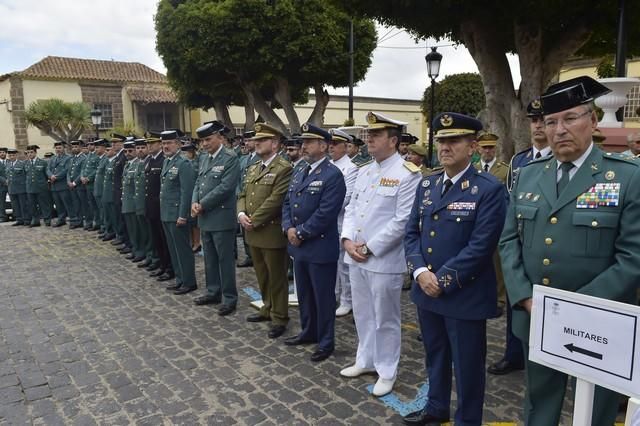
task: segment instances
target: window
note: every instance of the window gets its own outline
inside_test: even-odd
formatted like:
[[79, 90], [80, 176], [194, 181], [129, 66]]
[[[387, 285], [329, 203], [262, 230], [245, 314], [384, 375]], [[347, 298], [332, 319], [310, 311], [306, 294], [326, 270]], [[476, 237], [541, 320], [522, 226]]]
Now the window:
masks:
[[242, 136], [244, 132], [244, 128], [242, 127], [234, 127], [233, 132], [234, 133], [229, 136]]
[[624, 108], [624, 119], [636, 119], [640, 118], [640, 113], [639, 115], [637, 111], [640, 106], [640, 86], [634, 86], [627, 96], [627, 102]]
[[105, 130], [113, 128], [113, 121], [112, 104], [94, 104], [92, 108], [102, 111], [102, 119], [99, 129], [101, 130]]

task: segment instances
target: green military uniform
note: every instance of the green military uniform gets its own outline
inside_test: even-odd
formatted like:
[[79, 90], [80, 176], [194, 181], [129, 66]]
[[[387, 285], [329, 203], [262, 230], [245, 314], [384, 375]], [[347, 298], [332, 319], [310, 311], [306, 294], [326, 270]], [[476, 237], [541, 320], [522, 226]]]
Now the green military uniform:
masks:
[[16, 160], [12, 161], [7, 161], [7, 174], [8, 192], [11, 200], [14, 216], [18, 225], [29, 225], [31, 221], [30, 209], [27, 201], [26, 182], [26, 166], [24, 160]]
[[147, 257], [141, 245], [139, 230], [137, 224], [135, 199], [136, 185], [136, 173], [139, 161], [137, 157], [126, 162], [123, 171], [122, 194], [122, 203], [121, 212], [124, 218], [127, 230], [132, 247], [132, 255], [130, 258], [142, 260]]
[[[237, 303], [237, 296], [234, 253], [236, 231], [237, 227], [236, 202], [236, 187], [240, 175], [239, 160], [233, 151], [221, 146], [214, 156], [208, 155], [201, 160], [199, 171], [192, 197], [192, 203], [200, 203], [203, 212], [198, 216], [198, 224], [200, 228], [204, 255], [205, 266], [206, 292], [205, 297], [215, 301], [222, 301], [223, 305], [234, 309]], [[201, 127], [197, 130], [198, 137], [203, 138], [221, 130], [215, 122]]]
[[[271, 318], [274, 325], [286, 325], [288, 321], [288, 284], [287, 273], [289, 258], [286, 250], [287, 240], [281, 229], [281, 210], [291, 176], [292, 168], [289, 162], [277, 154], [266, 167], [262, 168], [263, 162], [259, 161], [250, 166], [247, 173], [244, 187], [238, 197], [237, 210], [246, 214], [252, 220], [253, 230], [246, 231], [246, 240], [250, 248], [252, 258], [264, 305], [260, 311], [260, 315], [265, 318]], [[260, 137], [260, 126], [256, 125], [256, 137]]]
[[[85, 189], [80, 181], [82, 169], [86, 156], [80, 153], [72, 156], [69, 166], [69, 170], [67, 176], [67, 184], [73, 184], [74, 186], [70, 191], [70, 196], [71, 204], [68, 210], [71, 227], [77, 227], [83, 225], [86, 207], [86, 194]], [[72, 145], [79, 143], [79, 141], [72, 141]]]
[[[635, 304], [640, 268], [640, 210], [637, 204], [640, 199], [640, 164], [616, 154], [604, 153], [592, 144], [579, 158], [569, 163], [559, 163], [555, 157], [546, 157], [532, 162], [522, 168], [511, 192], [511, 201], [500, 243], [500, 251], [509, 299], [513, 306], [513, 333], [524, 342], [525, 358], [528, 358], [530, 316], [519, 303], [532, 298], [532, 285], [538, 284], [587, 295], [628, 303]], [[524, 421], [531, 426], [544, 426], [558, 424], [568, 376], [558, 371], [527, 361], [527, 390]], [[585, 76], [552, 85], [541, 99], [545, 114], [558, 113], [579, 105], [584, 105], [609, 89]], [[614, 422], [618, 406], [618, 394], [596, 386], [592, 425], [610, 425]], [[582, 164], [577, 162], [584, 157]]]
[[194, 184], [194, 174], [192, 166], [177, 152], [171, 159], [165, 159], [161, 175], [160, 210], [162, 225], [167, 238], [167, 243], [176, 278], [176, 288], [184, 290], [197, 288], [195, 273], [195, 261], [190, 242], [189, 228], [187, 224], [178, 226], [176, 222], [179, 218], [187, 220], [190, 215], [191, 200]]
[[94, 152], [90, 152], [86, 157], [81, 172], [81, 178], [85, 178], [89, 181], [83, 185], [85, 189], [85, 205], [86, 209], [85, 214], [85, 229], [89, 230], [90, 229], [96, 230], [98, 225], [99, 215], [96, 198], [94, 194], [97, 169], [101, 160], [101, 158]]
[[31, 226], [37, 226], [40, 222], [40, 213], [46, 225], [51, 225], [52, 209], [52, 201], [48, 183], [47, 170], [47, 164], [45, 160], [36, 157], [32, 160], [26, 160], [26, 188], [30, 206], [31, 216]]
[[[65, 224], [71, 202], [71, 198], [67, 182], [67, 175], [69, 168], [71, 157], [64, 153], [61, 155], [56, 155], [52, 156], [48, 163], [47, 171], [47, 175], [51, 183], [50, 187], [54, 204], [58, 215], [56, 226], [61, 226]], [[64, 146], [64, 142], [56, 142], [53, 146]]]
[[[6, 222], [8, 219], [6, 213], [6, 208], [5, 203], [7, 192], [7, 179], [6, 160], [0, 160], [0, 222]], [[6, 153], [7, 149], [5, 148], [0, 148], [0, 152], [1, 151]]]
[[136, 223], [138, 231], [139, 243], [146, 260], [147, 266], [159, 262], [158, 254], [155, 253], [152, 241], [150, 225], [145, 215], [145, 203], [146, 189], [145, 168], [149, 155], [146, 159], [138, 161], [135, 173], [135, 205]]
[[114, 200], [114, 179], [115, 175], [114, 171], [115, 161], [115, 156], [110, 158], [105, 162], [102, 195], [101, 201], [103, 212], [103, 222], [105, 235], [105, 239], [113, 239], [116, 231], [116, 210]]
[[96, 216], [96, 225], [100, 230], [101, 232], [105, 232], [105, 213], [102, 198], [104, 187], [105, 168], [109, 160], [106, 154], [103, 154], [99, 159], [96, 169], [94, 183], [93, 195], [96, 202], [96, 207], [97, 211]]

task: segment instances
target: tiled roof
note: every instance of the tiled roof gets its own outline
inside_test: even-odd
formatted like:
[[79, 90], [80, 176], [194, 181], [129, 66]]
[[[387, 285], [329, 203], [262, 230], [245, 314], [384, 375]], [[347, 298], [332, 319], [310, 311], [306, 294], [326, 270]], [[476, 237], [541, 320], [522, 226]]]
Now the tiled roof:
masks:
[[[22, 71], [10, 74], [25, 78], [63, 80], [73, 80], [115, 82], [167, 83], [166, 76], [140, 63], [85, 59], [49, 56]], [[0, 76], [0, 80], [7, 79], [10, 75]]]
[[174, 92], [168, 88], [152, 87], [154, 88], [144, 87], [127, 87], [126, 90], [132, 101], [145, 104], [152, 103], [177, 103], [178, 99]]

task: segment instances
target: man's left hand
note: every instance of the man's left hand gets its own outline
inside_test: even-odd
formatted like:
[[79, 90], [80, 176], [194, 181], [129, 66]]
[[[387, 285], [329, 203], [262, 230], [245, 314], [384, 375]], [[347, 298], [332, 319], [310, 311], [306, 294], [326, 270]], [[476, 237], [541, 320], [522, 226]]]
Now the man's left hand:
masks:
[[287, 236], [289, 243], [295, 247], [299, 247], [301, 245], [302, 241], [297, 237], [296, 230], [293, 226], [287, 230]]

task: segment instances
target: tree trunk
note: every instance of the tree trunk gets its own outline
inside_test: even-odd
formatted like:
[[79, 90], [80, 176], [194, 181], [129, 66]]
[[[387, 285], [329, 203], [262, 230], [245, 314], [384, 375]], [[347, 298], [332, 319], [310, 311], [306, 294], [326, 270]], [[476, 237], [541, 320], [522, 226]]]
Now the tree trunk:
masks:
[[290, 134], [282, 121], [276, 114], [260, 92], [258, 88], [256, 88], [254, 84], [240, 81], [240, 85], [243, 91], [249, 100], [254, 106], [259, 115], [267, 122], [281, 130], [285, 136], [289, 136]]
[[221, 121], [225, 126], [232, 130], [235, 129], [229, 113], [229, 108], [228, 104], [221, 99], [214, 99], [213, 103], [214, 111], [215, 111], [217, 120]]
[[245, 120], [244, 131], [250, 131], [254, 130], [255, 122], [255, 111], [253, 102], [245, 95], [244, 104], [245, 116]]
[[300, 121], [294, 107], [289, 84], [286, 79], [279, 77], [276, 80], [274, 96], [275, 98], [282, 107], [292, 133], [296, 133], [299, 132], [300, 126]]
[[328, 92], [323, 88], [322, 84], [317, 84], [314, 86], [315, 98], [315, 103], [314, 108], [312, 112], [309, 117], [308, 121], [315, 125], [320, 126], [324, 123], [324, 114], [326, 110], [328, 104], [330, 100], [330, 96]]

